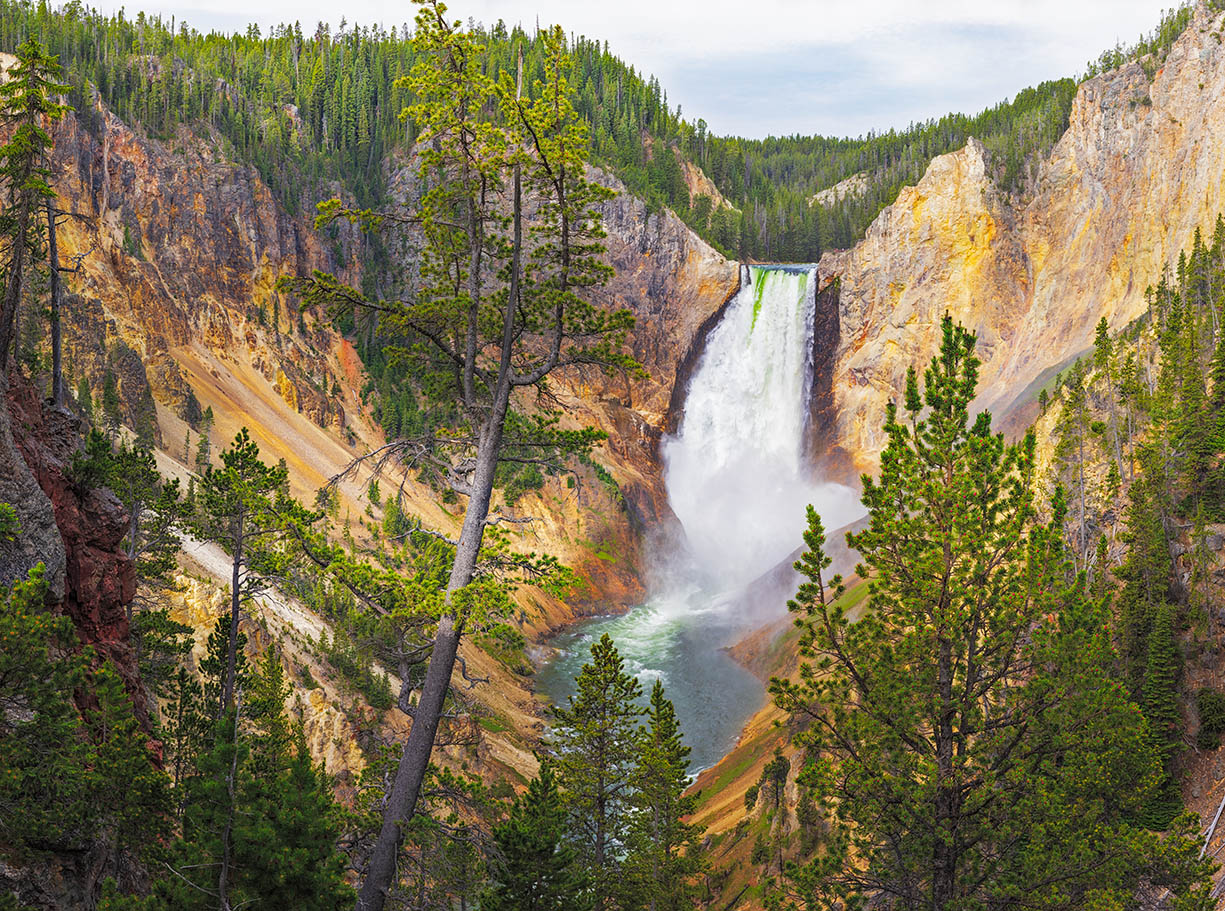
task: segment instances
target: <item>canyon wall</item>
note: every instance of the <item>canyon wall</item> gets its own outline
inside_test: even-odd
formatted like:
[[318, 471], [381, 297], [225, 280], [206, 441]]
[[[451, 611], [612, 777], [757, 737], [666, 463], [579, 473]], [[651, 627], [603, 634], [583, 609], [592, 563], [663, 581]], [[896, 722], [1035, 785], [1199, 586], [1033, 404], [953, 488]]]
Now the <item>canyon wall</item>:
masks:
[[[182, 128], [172, 137], [161, 140], [125, 124], [96, 99], [93, 109], [65, 119], [56, 130], [53, 170], [62, 208], [75, 214], [60, 224], [61, 259], [80, 268], [67, 277], [65, 360], [72, 387], [90, 388], [96, 400], [108, 373], [117, 379], [125, 423], [154, 437], [164, 452], [185, 468], [194, 452], [200, 409], [211, 407], [216, 418], [214, 452], [246, 424], [267, 458], [287, 460], [295, 493], [306, 499], [354, 458], [383, 442], [362, 395], [365, 377], [353, 347], [331, 329], [325, 314], [302, 313], [274, 288], [278, 277], [323, 268], [354, 284], [362, 283], [362, 237], [348, 226], [315, 231], [313, 199], [301, 199], [294, 215], [278, 203], [255, 169], [231, 162], [220, 137], [204, 125]], [[548, 491], [580, 502], [542, 506], [545, 521], [521, 535], [530, 549], [548, 551], [593, 575], [594, 593], [632, 600], [640, 590], [633, 564], [636, 532], [668, 514], [654, 459], [678, 369], [700, 327], [736, 287], [737, 271], [667, 210], [650, 212], [612, 177], [595, 173], [619, 195], [606, 205], [609, 257], [617, 276], [597, 293], [606, 303], [631, 308], [637, 320], [629, 348], [648, 371], [645, 379], [590, 373], [559, 377], [555, 389], [574, 422], [592, 424], [608, 432], [609, 441], [596, 456], [621, 486], [627, 515], [618, 515], [596, 496]], [[455, 511], [442, 508], [435, 492], [408, 485], [409, 506], [440, 531], [458, 527]], [[615, 536], [630, 559], [614, 569], [575, 541]], [[341, 488], [344, 503], [356, 513], [364, 507], [365, 474]], [[406, 183], [410, 165], [388, 162], [392, 186]]]
[[1000, 415], [1032, 396], [1032, 384], [1091, 348], [1095, 323], [1104, 315], [1116, 331], [1145, 312], [1144, 292], [1190, 243], [1197, 227], [1210, 234], [1216, 215], [1225, 210], [1225, 17], [1201, 8], [1150, 79], [1151, 61], [1135, 62], [1083, 82], [1072, 105], [1069, 128], [1040, 166], [1035, 185], [1022, 201], [999, 192], [992, 180], [990, 160], [979, 142], [934, 160], [917, 186], [903, 189], [853, 250], [827, 253], [820, 263], [825, 282], [837, 281], [841, 335], [831, 383], [837, 420], [823, 456], [846, 475], [873, 469], [884, 442], [882, 426], [885, 403], [900, 396], [908, 366], [924, 366], [939, 346], [939, 320], [946, 311], [979, 335], [982, 404]]

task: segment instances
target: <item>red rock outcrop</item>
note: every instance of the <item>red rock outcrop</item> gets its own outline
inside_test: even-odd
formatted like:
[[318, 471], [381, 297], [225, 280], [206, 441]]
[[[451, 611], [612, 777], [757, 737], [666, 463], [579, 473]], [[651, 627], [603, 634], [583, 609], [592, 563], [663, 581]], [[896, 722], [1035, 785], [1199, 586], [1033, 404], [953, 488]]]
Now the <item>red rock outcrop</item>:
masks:
[[127, 610], [136, 593], [135, 565], [119, 547], [127, 527], [125, 509], [108, 489], [79, 487], [70, 477], [70, 467], [81, 438], [80, 421], [66, 411], [53, 409], [42, 401], [33, 385], [14, 379], [8, 399], [10, 417], [21, 430], [14, 434], [17, 446], [35, 480], [51, 504], [64, 555], [61, 584], [51, 586], [59, 594], [57, 608], [72, 619], [82, 644], [91, 646], [100, 660], [109, 660], [121, 676], [142, 724], [148, 722], [145, 692], [140, 683], [136, 659], [130, 643]]

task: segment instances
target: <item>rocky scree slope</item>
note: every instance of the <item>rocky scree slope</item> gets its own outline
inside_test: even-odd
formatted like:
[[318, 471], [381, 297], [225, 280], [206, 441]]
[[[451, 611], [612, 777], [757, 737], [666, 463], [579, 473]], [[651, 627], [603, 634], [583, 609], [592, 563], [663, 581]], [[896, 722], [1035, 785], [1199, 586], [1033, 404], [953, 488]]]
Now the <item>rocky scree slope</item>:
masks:
[[[342, 226], [322, 233], [313, 229], [313, 200], [304, 199], [297, 216], [280, 207], [254, 169], [232, 163], [219, 136], [202, 123], [160, 140], [126, 124], [96, 99], [92, 110], [65, 119], [56, 129], [53, 168], [60, 206], [76, 216], [61, 223], [61, 259], [80, 268], [66, 277], [65, 358], [72, 388], [83, 385], [96, 400], [108, 374], [117, 380], [125, 424], [157, 442], [162, 472], [186, 479], [199, 438], [201, 409], [212, 408], [214, 454], [247, 425], [266, 460], [286, 459], [294, 492], [309, 502], [321, 484], [384, 440], [362, 395], [366, 377], [353, 346], [331, 329], [324, 314], [301, 314], [274, 289], [278, 276], [326, 268], [354, 285], [362, 283], [362, 237]], [[520, 598], [526, 631], [536, 634], [568, 622], [586, 605], [628, 604], [641, 595], [637, 547], [643, 533], [668, 516], [655, 456], [659, 437], [669, 424], [674, 381], [701, 328], [736, 289], [738, 272], [669, 212], [647, 213], [644, 204], [623, 192], [607, 206], [609, 258], [618, 275], [600, 294], [639, 316], [630, 348], [650, 373], [647, 379], [591, 374], [562, 380], [555, 390], [573, 419], [607, 430], [610, 440], [596, 456], [620, 484], [623, 508], [590, 473], [574, 491], [557, 477], [521, 500], [518, 508], [541, 519], [510, 531], [518, 547], [552, 554], [578, 570], [588, 583], [581, 598], [568, 604], [531, 589]], [[249, 629], [255, 647], [278, 629], [288, 641], [286, 660], [313, 673], [322, 686], [306, 693], [313, 747], [333, 772], [356, 771], [361, 761], [335, 742], [350, 736], [353, 726], [319, 701], [340, 704], [345, 700], [309, 644], [319, 620], [279, 595], [260, 603]], [[533, 764], [519, 736], [533, 737], [538, 724], [528, 685], [474, 648], [468, 663], [494, 680], [475, 697], [511, 726], [516, 745], [491, 737], [498, 763], [529, 774]], [[201, 553], [185, 557], [188, 584], [174, 611], [203, 637], [216, 619], [225, 580]], [[458, 528], [461, 506], [443, 504], [437, 492], [411, 482], [404, 485], [405, 508], [444, 534]], [[340, 484], [341, 508], [362, 538], [368, 471]], [[382, 510], [374, 506], [369, 521], [379, 522]]]

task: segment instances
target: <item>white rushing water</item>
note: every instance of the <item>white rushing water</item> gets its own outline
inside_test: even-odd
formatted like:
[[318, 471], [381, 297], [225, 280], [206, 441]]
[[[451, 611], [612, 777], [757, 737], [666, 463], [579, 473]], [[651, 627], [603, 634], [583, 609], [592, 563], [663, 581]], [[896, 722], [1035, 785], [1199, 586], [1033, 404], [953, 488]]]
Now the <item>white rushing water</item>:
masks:
[[863, 514], [856, 495], [847, 487], [817, 482], [804, 460], [804, 437], [812, 385], [812, 357], [817, 277], [815, 267], [751, 267], [743, 267], [741, 289], [707, 338], [704, 351], [689, 384], [682, 421], [676, 436], [664, 441], [665, 481], [671, 506], [683, 526], [692, 559], [709, 584], [726, 591], [742, 587], [786, 558], [801, 542], [807, 504], [815, 504], [829, 530]]
[[816, 482], [805, 462], [804, 439], [811, 390], [816, 271], [811, 267], [745, 267], [740, 290], [710, 334], [689, 384], [681, 426], [664, 444], [665, 480], [670, 502], [683, 528], [685, 541], [657, 541], [651, 598], [622, 615], [595, 619], [553, 639], [560, 655], [540, 672], [538, 683], [553, 702], [564, 704], [594, 642], [605, 632], [613, 638], [628, 670], [648, 688], [657, 678], [674, 704], [692, 752], [692, 772], [713, 764], [733, 746], [746, 720], [766, 699], [763, 685], [723, 650], [750, 626], [783, 615], [785, 600], [794, 592], [791, 580], [753, 587], [752, 582], [775, 568], [802, 544], [806, 504], [815, 504], [828, 529], [835, 529], [863, 514], [856, 493], [845, 487]]

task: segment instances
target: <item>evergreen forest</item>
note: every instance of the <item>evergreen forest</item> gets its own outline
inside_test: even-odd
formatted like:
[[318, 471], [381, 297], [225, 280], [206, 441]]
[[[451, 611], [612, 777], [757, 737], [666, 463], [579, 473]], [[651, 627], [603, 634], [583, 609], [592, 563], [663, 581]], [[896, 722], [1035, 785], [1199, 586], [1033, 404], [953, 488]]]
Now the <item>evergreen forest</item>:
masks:
[[[7, 0], [0, 7], [0, 48], [11, 53], [24, 38], [35, 37], [60, 59], [70, 86], [69, 100], [88, 126], [96, 115], [95, 94], [119, 116], [170, 142], [181, 128], [217, 130], [234, 159], [254, 165], [289, 211], [309, 210], [339, 183], [361, 207], [384, 202], [388, 162], [410, 150], [422, 129], [405, 111], [413, 102], [405, 81], [416, 59], [410, 26], [386, 29], [341, 21], [335, 31], [322, 23], [281, 24], [264, 35], [254, 25], [244, 34], [202, 33], [174, 17], [109, 15], [75, 1], [61, 7]], [[1044, 82], [975, 115], [955, 114], [856, 139], [798, 135], [757, 140], [712, 135], [703, 119], [685, 119], [655, 77], [636, 71], [596, 36], [578, 36], [572, 40], [574, 106], [589, 127], [591, 161], [614, 172], [632, 192], [656, 206], [668, 206], [727, 256], [765, 261], [816, 262], [824, 250], [850, 248], [902, 187], [916, 183], [933, 157], [961, 148], [971, 136], [986, 147], [1001, 192], [1024, 194], [1042, 158], [1066, 129], [1077, 80], [1066, 78]], [[494, 82], [524, 52], [528, 91], [543, 70], [543, 35], [501, 23], [471, 24], [480, 38], [482, 66]], [[1131, 47], [1113, 49], [1086, 67], [1089, 74], [1138, 58], [1150, 74], [1189, 20], [1189, 4], [1168, 12], [1158, 27]], [[686, 165], [704, 170], [728, 205], [688, 187]], [[816, 194], [860, 174], [862, 190], [815, 204]]]

